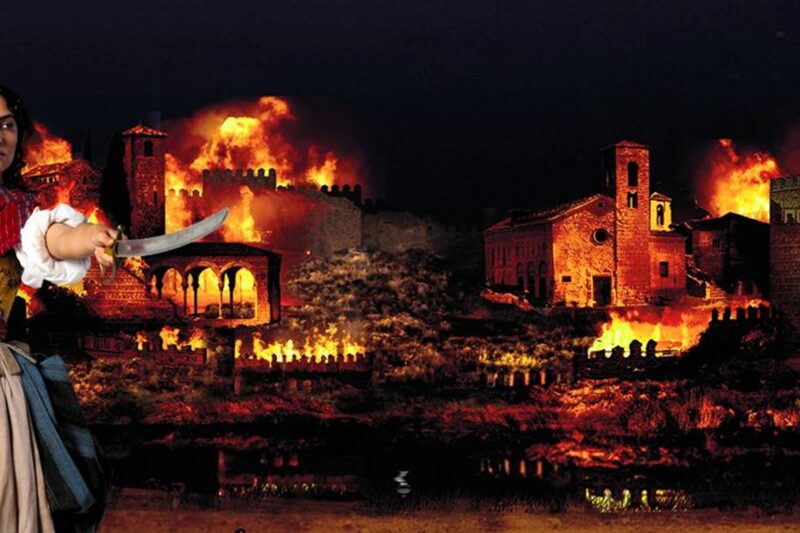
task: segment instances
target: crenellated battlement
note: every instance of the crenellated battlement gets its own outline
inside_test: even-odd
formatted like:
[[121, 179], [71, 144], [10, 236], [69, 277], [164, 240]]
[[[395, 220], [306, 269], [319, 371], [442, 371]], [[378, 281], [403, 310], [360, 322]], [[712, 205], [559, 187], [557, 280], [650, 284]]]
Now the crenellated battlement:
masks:
[[221, 188], [227, 188], [232, 185], [246, 185], [254, 189], [262, 189], [275, 190], [277, 186], [277, 173], [275, 169], [271, 168], [267, 170], [263, 168], [255, 169], [250, 168], [248, 169], [204, 169], [202, 172], [202, 178], [203, 188], [206, 194], [211, 191], [219, 190]]
[[253, 354], [244, 353], [236, 359], [236, 367], [268, 372], [277, 372], [289, 374], [318, 373], [369, 372], [372, 368], [373, 354], [337, 354], [325, 355], [318, 359], [308, 356], [289, 357], [284, 360], [274, 354], [267, 359], [259, 358]]
[[795, 176], [787, 176], [770, 180], [770, 187], [771, 193], [793, 190], [800, 190], [800, 175]]
[[137, 341], [125, 337], [111, 336], [84, 335], [80, 340], [80, 348], [90, 353], [96, 357], [144, 357], [164, 366], [181, 366], [185, 365], [202, 366], [208, 361], [208, 348], [200, 348], [196, 349], [188, 345], [180, 348], [173, 344], [168, 346], [164, 349], [161, 340], [157, 335]]

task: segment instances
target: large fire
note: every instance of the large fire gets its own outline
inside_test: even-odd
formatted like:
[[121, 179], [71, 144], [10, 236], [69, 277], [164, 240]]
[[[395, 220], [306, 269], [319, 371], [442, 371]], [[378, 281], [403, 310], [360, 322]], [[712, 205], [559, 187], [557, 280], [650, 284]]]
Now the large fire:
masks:
[[[240, 102], [211, 106], [196, 113], [190, 118], [173, 123], [167, 130], [169, 135], [166, 162], [166, 191], [203, 194], [202, 172], [206, 169], [275, 169], [278, 178], [277, 185], [309, 186], [355, 185], [361, 183], [358, 161], [353, 157], [345, 157], [331, 149], [309, 140], [299, 133], [301, 127], [287, 99], [265, 95], [254, 102]], [[226, 241], [249, 242], [264, 242], [270, 231], [258, 228], [259, 210], [269, 210], [270, 206], [254, 201], [253, 192], [246, 188], [231, 187], [231, 197], [213, 199], [230, 207], [232, 212], [222, 232]], [[193, 218], [185, 199], [178, 194], [168, 197], [166, 229], [172, 232], [189, 224]]]
[[[258, 360], [270, 361], [274, 355], [278, 363], [291, 362], [300, 358], [310, 358], [316, 362], [321, 362], [323, 357], [331, 355], [362, 355], [366, 353], [365, 346], [352, 338], [349, 332], [340, 330], [334, 325], [330, 325], [323, 331], [313, 328], [310, 336], [303, 341], [296, 342], [291, 340], [269, 342], [264, 340], [259, 332], [253, 333], [253, 356]], [[240, 357], [240, 347], [241, 343], [237, 341], [235, 349], [235, 358]]]
[[634, 309], [623, 312], [610, 312], [610, 320], [602, 325], [600, 335], [594, 342], [589, 352], [605, 350], [609, 351], [620, 346], [627, 352], [632, 342], [636, 339], [644, 345], [650, 340], [656, 341], [661, 349], [668, 348], [686, 351], [697, 343], [711, 320], [711, 312], [709, 308], [696, 307], [666, 308], [661, 313], [649, 312]]
[[72, 161], [72, 145], [67, 140], [59, 138], [54, 135], [43, 125], [34, 121], [34, 133], [27, 143], [25, 156], [26, 170], [39, 165], [43, 165], [67, 162]]
[[162, 343], [162, 349], [166, 350], [170, 346], [174, 346], [179, 349], [183, 349], [185, 346], [189, 346], [193, 349], [202, 349], [206, 347], [206, 342], [203, 331], [199, 329], [195, 329], [190, 333], [189, 338], [184, 340], [180, 339], [181, 333], [179, 329], [180, 328], [164, 325], [159, 333]]
[[701, 178], [699, 202], [714, 216], [720, 216], [732, 212], [767, 222], [769, 218], [769, 184], [771, 179], [778, 177], [782, 174], [776, 159], [767, 153], [755, 151], [742, 154], [734, 146], [730, 139], [721, 139], [708, 157], [708, 173]]

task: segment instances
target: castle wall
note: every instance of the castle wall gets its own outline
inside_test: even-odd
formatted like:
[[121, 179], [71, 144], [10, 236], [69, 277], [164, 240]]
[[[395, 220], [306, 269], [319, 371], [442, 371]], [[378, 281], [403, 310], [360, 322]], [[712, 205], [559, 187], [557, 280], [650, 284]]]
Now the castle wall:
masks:
[[441, 223], [429, 217], [425, 217], [403, 211], [384, 211], [372, 213], [364, 213], [362, 229], [363, 233], [362, 244], [365, 248], [379, 250], [392, 253], [397, 253], [413, 249], [420, 249], [435, 254], [444, 256], [447, 252], [447, 241], [445, 229]]
[[[588, 306], [595, 305], [593, 285], [595, 276], [613, 278], [614, 260], [614, 237], [611, 232], [614, 222], [614, 206], [606, 199], [599, 199], [582, 209], [554, 222], [552, 229], [553, 273], [550, 277], [554, 284], [552, 301], [557, 304]], [[598, 228], [608, 232], [609, 238], [601, 243], [594, 240], [593, 235]]]
[[776, 308], [787, 318], [794, 330], [794, 339], [800, 339], [800, 226], [797, 222], [800, 209], [800, 176], [776, 179], [771, 181], [770, 267], [770, 292], [772, 305]]

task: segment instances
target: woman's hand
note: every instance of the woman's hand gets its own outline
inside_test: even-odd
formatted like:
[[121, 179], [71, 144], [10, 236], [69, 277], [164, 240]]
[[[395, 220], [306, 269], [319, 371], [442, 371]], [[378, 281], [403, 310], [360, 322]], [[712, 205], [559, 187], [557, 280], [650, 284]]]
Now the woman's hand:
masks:
[[91, 242], [94, 246], [94, 254], [99, 264], [103, 268], [109, 268], [113, 266], [114, 258], [106, 252], [106, 249], [112, 246], [115, 242], [117, 237], [118, 231], [102, 224], [92, 225], [90, 237]]
[[79, 259], [89, 257], [93, 254], [100, 264], [105, 268], [113, 265], [113, 257], [106, 253], [105, 249], [113, 244], [118, 231], [101, 224], [84, 223], [74, 227], [61, 223], [54, 223], [49, 227], [45, 236], [46, 245], [51, 256], [56, 259]]

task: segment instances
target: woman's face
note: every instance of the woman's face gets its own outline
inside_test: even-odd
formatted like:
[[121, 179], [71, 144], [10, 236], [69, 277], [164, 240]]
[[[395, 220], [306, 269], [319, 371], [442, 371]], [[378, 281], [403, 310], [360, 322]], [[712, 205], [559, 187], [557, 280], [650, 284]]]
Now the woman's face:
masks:
[[16, 150], [18, 138], [18, 133], [16, 120], [9, 109], [5, 99], [0, 95], [0, 175], [11, 166]]

